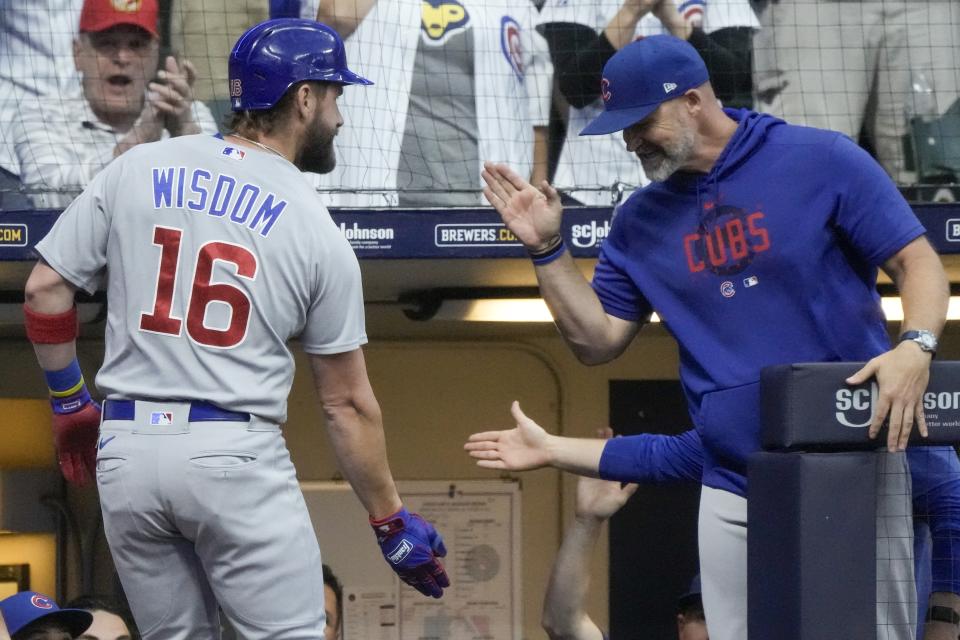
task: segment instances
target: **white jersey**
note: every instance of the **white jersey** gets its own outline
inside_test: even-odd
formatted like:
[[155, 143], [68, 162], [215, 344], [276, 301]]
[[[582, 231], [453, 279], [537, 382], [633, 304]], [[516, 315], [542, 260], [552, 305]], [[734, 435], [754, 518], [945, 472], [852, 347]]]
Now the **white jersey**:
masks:
[[76, 286], [93, 293], [106, 267], [108, 304], [105, 358], [95, 383], [108, 398], [205, 400], [229, 410], [246, 412], [283, 423], [295, 365], [285, 342], [299, 334], [306, 352], [320, 355], [355, 350], [366, 342], [360, 270], [356, 256], [303, 175], [284, 158], [266, 152], [233, 146], [215, 136], [193, 135], [137, 146], [108, 165], [67, 209], [36, 249], [51, 267]]
[[[431, 5], [414, 0], [379, 0], [345, 43], [346, 55], [352, 66], [375, 83], [361, 91], [346, 89], [338, 104], [346, 123], [335, 139], [338, 166], [333, 172], [312, 178], [331, 206], [344, 207], [396, 206], [399, 202], [397, 176], [417, 50], [425, 12], [431, 12]], [[480, 174], [483, 161], [508, 162], [522, 175], [529, 175], [533, 160], [533, 126], [548, 124], [543, 119], [545, 97], [536, 93], [548, 85], [536, 78], [550, 67], [540, 45], [533, 42], [531, 35], [535, 9], [530, 2], [457, 0], [440, 6], [437, 26], [452, 34], [459, 28], [452, 16], [458, 11], [467, 14], [473, 29], [475, 102], [478, 134], [477, 205], [482, 204]]]

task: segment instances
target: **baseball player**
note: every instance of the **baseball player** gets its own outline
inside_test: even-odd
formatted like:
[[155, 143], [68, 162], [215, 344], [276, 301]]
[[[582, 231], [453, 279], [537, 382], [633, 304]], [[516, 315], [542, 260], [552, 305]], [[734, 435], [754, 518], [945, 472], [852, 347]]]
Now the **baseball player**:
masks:
[[[138, 146], [108, 165], [67, 209], [37, 248], [41, 258], [26, 284], [26, 328], [50, 387], [55, 442], [64, 476], [79, 484], [96, 471], [107, 540], [138, 626], [145, 639], [181, 640], [219, 637], [218, 603], [244, 639], [319, 639], [324, 633], [323, 575], [318, 545], [281, 431], [294, 365], [285, 341], [298, 334], [310, 360], [330, 439], [341, 469], [366, 508], [384, 556], [403, 581], [436, 598], [450, 582], [437, 558], [445, 554], [442, 539], [430, 524], [403, 508], [387, 463], [381, 413], [367, 376], [361, 347], [366, 341], [359, 261], [300, 171], [330, 172], [335, 163], [331, 142], [342, 122], [336, 103], [345, 86], [371, 83], [347, 68], [342, 41], [332, 29], [312, 20], [282, 19], [255, 25], [236, 42], [229, 59], [234, 133], [224, 137], [198, 135]], [[105, 358], [96, 383], [106, 399], [102, 412], [86, 388], [75, 354], [77, 327], [74, 290], [94, 291], [105, 274], [109, 302]]]
[[[929, 378], [929, 364], [946, 317], [948, 285], [940, 260], [923, 236], [924, 229], [881, 168], [850, 140], [834, 132], [791, 126], [775, 118], [743, 110], [721, 110], [711, 87], [705, 65], [691, 45], [671, 36], [657, 35], [629, 44], [610, 58], [603, 71], [604, 111], [580, 133], [590, 135], [621, 131], [629, 151], [636, 154], [652, 182], [621, 205], [603, 245], [591, 288], [574, 264], [559, 233], [562, 211], [559, 196], [545, 181], [538, 190], [505, 165], [487, 164], [485, 196], [531, 253], [541, 290], [567, 343], [584, 364], [608, 363], [624, 352], [654, 310], [666, 321], [680, 349], [680, 378], [705, 451], [698, 530], [705, 610], [713, 640], [743, 640], [746, 636], [746, 461], [759, 448], [759, 379], [762, 368], [779, 363], [822, 361], [868, 361], [848, 382], [855, 385], [875, 376], [881, 396], [869, 432], [873, 438], [889, 416], [889, 432], [880, 489], [891, 496], [908, 494], [904, 449], [914, 424], [926, 434], [920, 399]], [[913, 582], [909, 543], [893, 534], [884, 550], [906, 554], [890, 561], [879, 587], [894, 590], [877, 601], [900, 604], [878, 628], [882, 637], [912, 637]], [[901, 291], [905, 315], [900, 343], [891, 348], [875, 284], [881, 266]], [[909, 523], [909, 505], [905, 497], [898, 506], [884, 502], [879, 517]], [[492, 439], [474, 453], [498, 460], [498, 442]]]

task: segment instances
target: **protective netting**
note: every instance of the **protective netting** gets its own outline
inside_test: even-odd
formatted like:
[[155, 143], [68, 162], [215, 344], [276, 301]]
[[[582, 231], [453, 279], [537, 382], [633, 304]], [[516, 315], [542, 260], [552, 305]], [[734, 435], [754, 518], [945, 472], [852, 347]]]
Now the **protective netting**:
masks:
[[[482, 204], [480, 171], [483, 161], [507, 161], [526, 177], [549, 178], [578, 203], [606, 205], [647, 181], [638, 160], [628, 153], [619, 134], [581, 138], [577, 132], [602, 109], [600, 70], [612, 53], [636, 37], [666, 32], [688, 39], [706, 60], [716, 94], [726, 106], [771, 112], [791, 122], [839, 130], [865, 145], [900, 185], [957, 183], [960, 170], [960, 3], [955, 0], [783, 0], [767, 2], [744, 0], [546, 0], [542, 7], [504, 0], [393, 0], [320, 3], [316, 0], [162, 0], [87, 0], [104, 12], [126, 15], [135, 26], [89, 23], [80, 35], [82, 0], [5, 0], [0, 5], [0, 207], [64, 206], [109, 160], [136, 144], [171, 135], [226, 130], [230, 112], [226, 57], [234, 41], [249, 26], [272, 16], [319, 17], [344, 35], [349, 66], [376, 84], [347, 88], [339, 102], [345, 123], [336, 141], [338, 167], [330, 174], [310, 177], [331, 206], [445, 207]], [[165, 100], [180, 110], [173, 115], [156, 104]]]

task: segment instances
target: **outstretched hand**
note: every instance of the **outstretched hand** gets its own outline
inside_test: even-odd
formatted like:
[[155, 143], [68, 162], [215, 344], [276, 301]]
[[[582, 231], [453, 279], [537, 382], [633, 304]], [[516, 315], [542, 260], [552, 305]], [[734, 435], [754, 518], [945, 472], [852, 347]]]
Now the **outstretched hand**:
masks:
[[540, 250], [558, 235], [560, 231], [562, 208], [559, 193], [546, 181], [542, 181], [539, 190], [506, 165], [486, 162], [481, 174], [487, 186], [483, 188], [484, 195], [488, 201], [498, 212], [508, 228], [524, 245], [530, 251]]
[[471, 457], [476, 458], [478, 466], [490, 469], [521, 471], [541, 468], [550, 464], [549, 441], [551, 436], [541, 427], [522, 412], [518, 402], [514, 401], [511, 406], [511, 413], [517, 423], [516, 429], [483, 432], [470, 435], [464, 447]]

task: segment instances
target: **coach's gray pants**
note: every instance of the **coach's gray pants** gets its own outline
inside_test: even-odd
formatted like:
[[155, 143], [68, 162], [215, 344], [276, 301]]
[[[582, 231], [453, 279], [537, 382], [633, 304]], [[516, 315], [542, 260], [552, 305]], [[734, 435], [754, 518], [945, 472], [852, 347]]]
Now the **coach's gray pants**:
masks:
[[[253, 417], [250, 422], [187, 422], [188, 404], [138, 402], [134, 421], [103, 421], [97, 464], [97, 478], [106, 536], [127, 597], [144, 640], [206, 640], [220, 637], [218, 603], [244, 640], [317, 640], [322, 638], [325, 621], [321, 557], [317, 540], [279, 426]], [[159, 412], [172, 417], [172, 424], [151, 426], [150, 415]]]
[[[746, 640], [747, 633], [747, 500], [732, 493], [704, 486], [701, 495], [698, 532], [703, 603], [710, 640]], [[881, 457], [877, 478], [877, 640], [914, 640], [916, 626], [916, 588], [914, 576], [911, 486], [905, 454], [878, 452]]]

